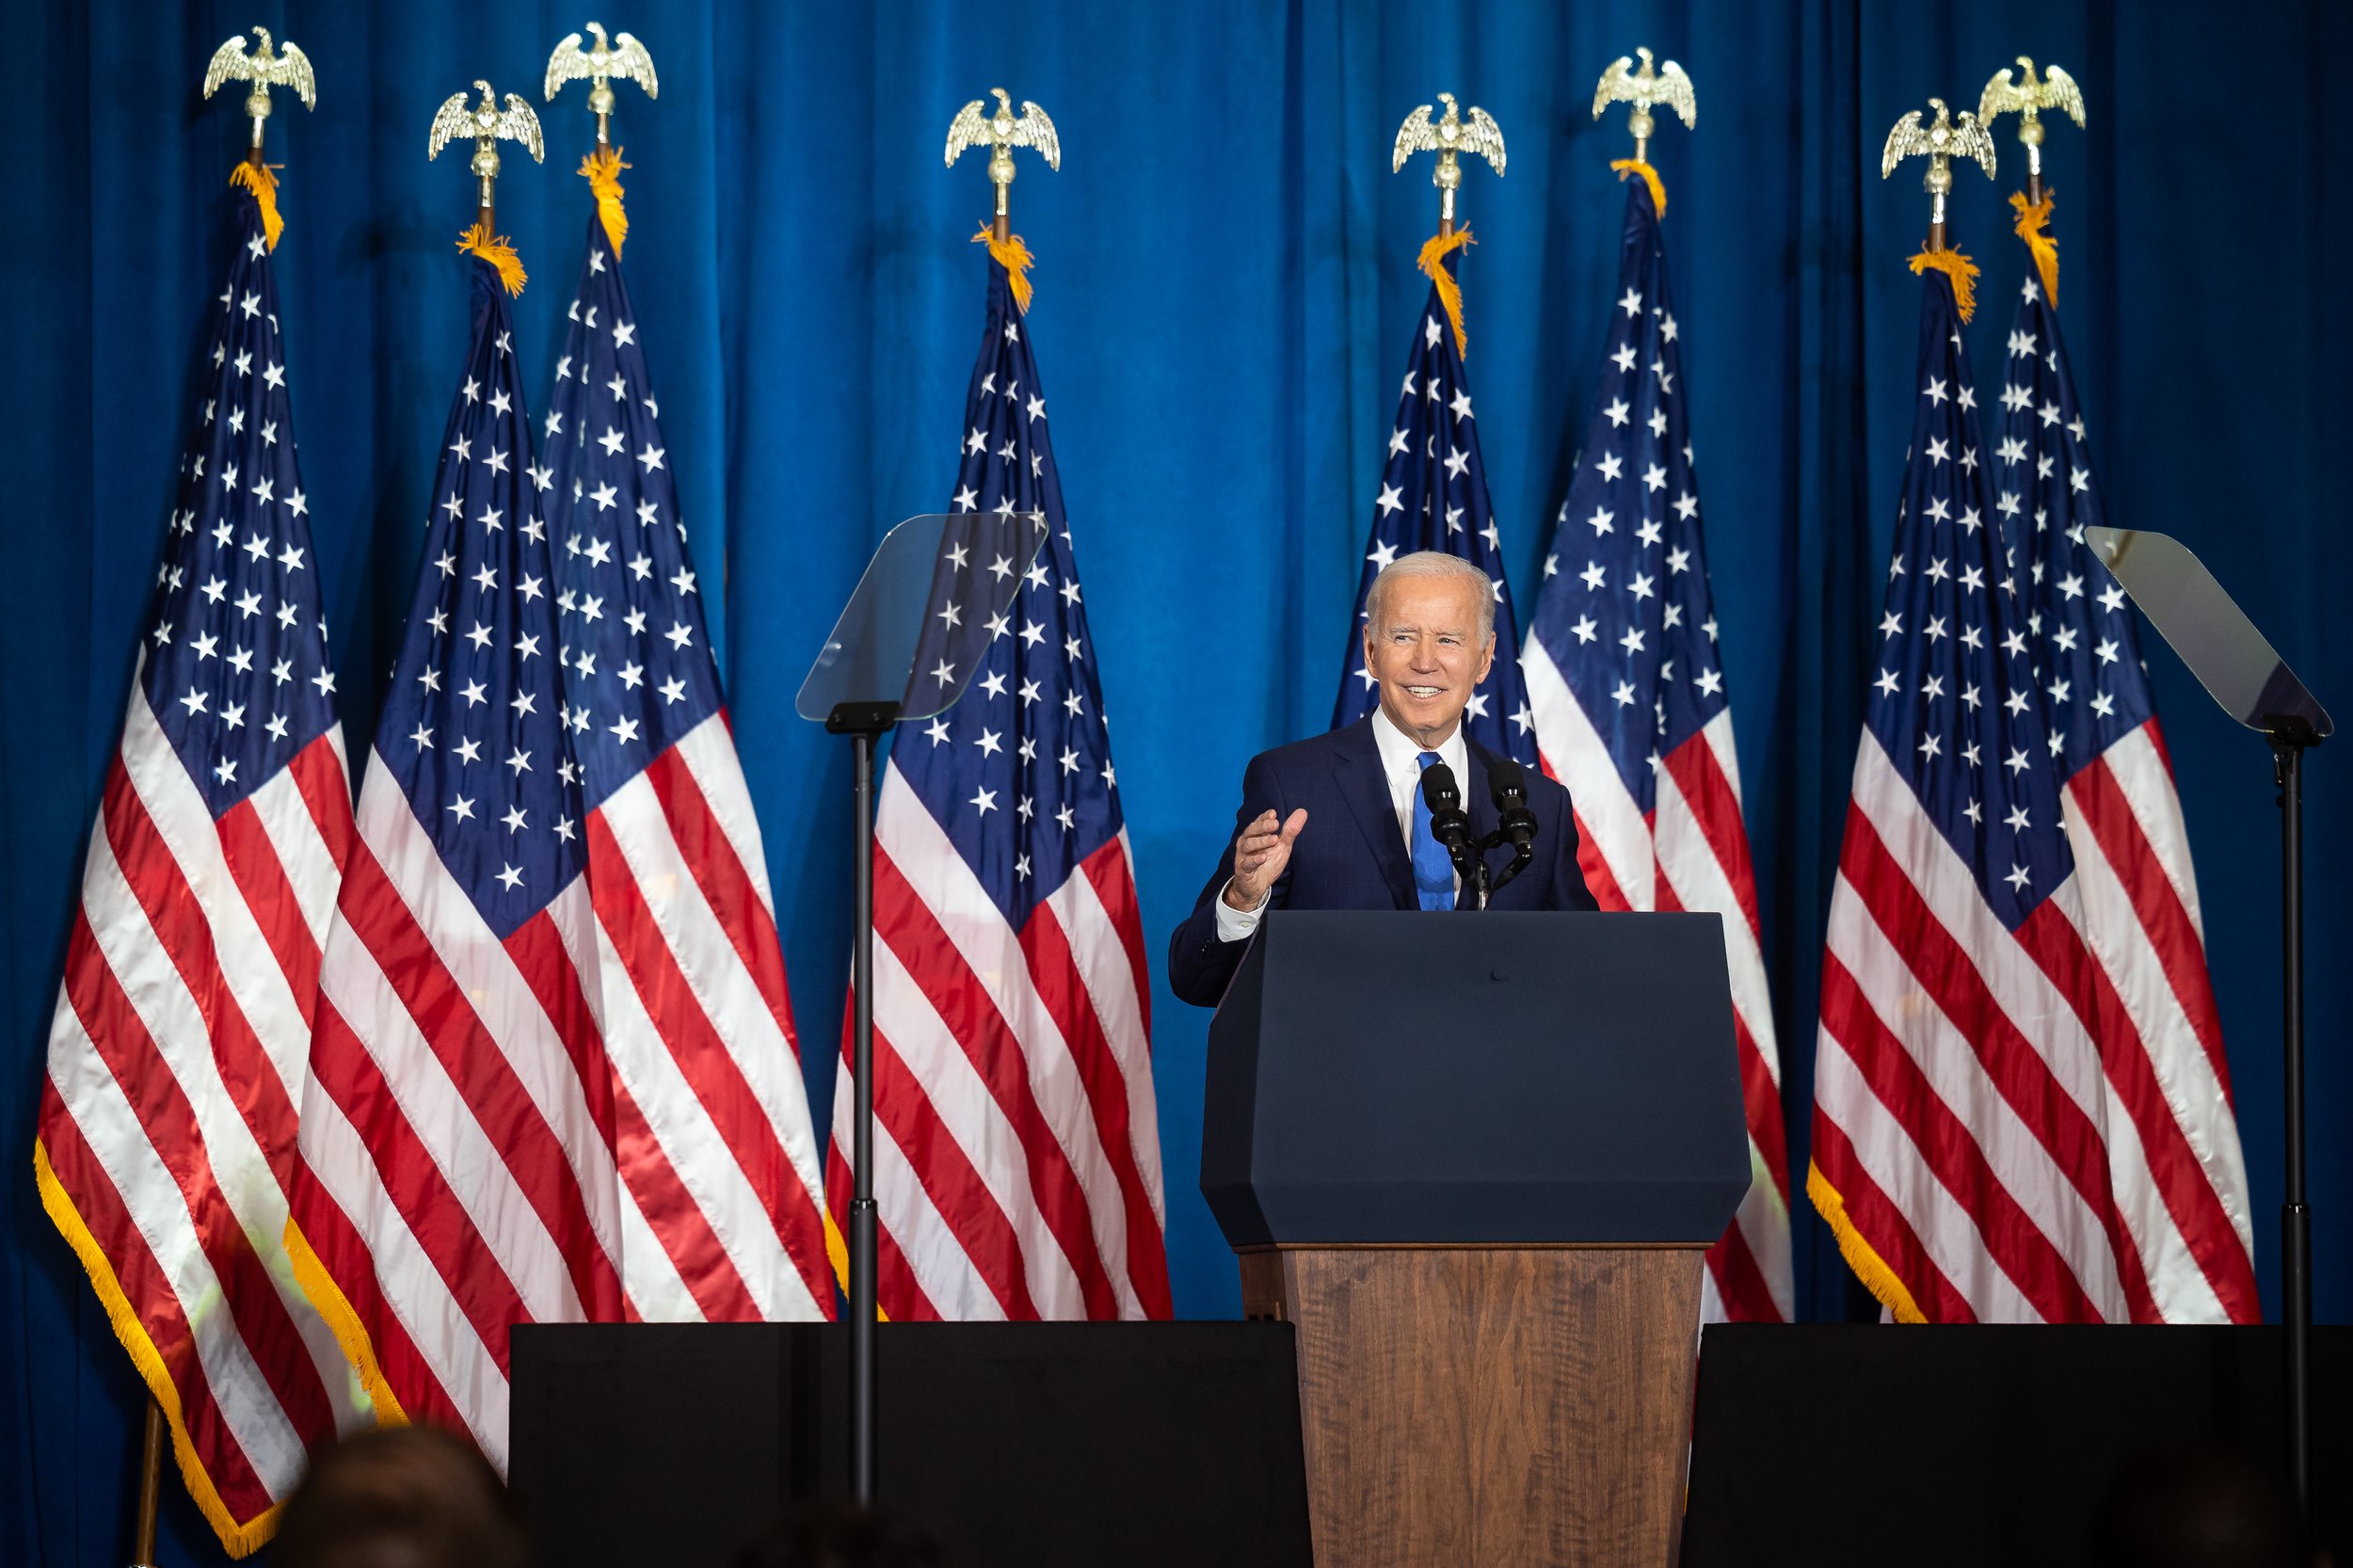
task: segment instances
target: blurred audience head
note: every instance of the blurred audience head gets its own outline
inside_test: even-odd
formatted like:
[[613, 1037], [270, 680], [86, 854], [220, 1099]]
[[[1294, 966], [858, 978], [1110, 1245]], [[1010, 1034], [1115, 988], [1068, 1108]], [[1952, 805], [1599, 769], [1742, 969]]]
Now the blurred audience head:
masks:
[[2285, 1480], [2233, 1450], [2210, 1445], [2183, 1443], [2148, 1448], [2125, 1462], [2107, 1491], [2095, 1524], [2095, 1568], [2312, 1568], [2313, 1560]]
[[526, 1541], [499, 1476], [469, 1442], [429, 1426], [377, 1427], [317, 1452], [281, 1515], [271, 1554], [276, 1568], [522, 1568], [528, 1558]]
[[821, 1504], [800, 1511], [754, 1539], [737, 1554], [732, 1568], [949, 1568], [949, 1561], [936, 1541], [877, 1511], [857, 1509], [845, 1504]]

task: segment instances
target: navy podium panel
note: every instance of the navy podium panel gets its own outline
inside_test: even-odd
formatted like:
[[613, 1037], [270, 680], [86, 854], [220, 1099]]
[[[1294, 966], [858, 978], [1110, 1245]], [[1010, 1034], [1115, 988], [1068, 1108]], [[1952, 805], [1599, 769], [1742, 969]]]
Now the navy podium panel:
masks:
[[[2223, 1448], [2284, 1477], [2282, 1339], [2278, 1328], [2183, 1326], [1953, 1326], [1710, 1324], [1702, 1336], [1683, 1568], [2078, 1568], [2092, 1561], [2097, 1512], [2128, 1459], [2184, 1443]], [[2345, 1561], [2353, 1542], [2353, 1327], [2317, 1327], [2313, 1334], [2313, 1505], [2315, 1540]]]
[[[1156, 1323], [892, 1324], [877, 1326], [878, 1498], [893, 1514], [937, 1536], [958, 1568], [1312, 1568], [1292, 1327], [1270, 1321]], [[846, 1496], [846, 1331], [838, 1325], [794, 1324], [520, 1325], [512, 1331], [511, 1480], [543, 1562], [572, 1568], [723, 1568], [741, 1542], [795, 1506]]]
[[1229, 1243], [1238, 1249], [1271, 1244], [1708, 1244], [1721, 1235], [1749, 1188], [1752, 1174], [1721, 920], [1713, 914], [1492, 912], [1437, 917], [1415, 911], [1272, 911], [1211, 1020], [1206, 1080], [1201, 1188]]

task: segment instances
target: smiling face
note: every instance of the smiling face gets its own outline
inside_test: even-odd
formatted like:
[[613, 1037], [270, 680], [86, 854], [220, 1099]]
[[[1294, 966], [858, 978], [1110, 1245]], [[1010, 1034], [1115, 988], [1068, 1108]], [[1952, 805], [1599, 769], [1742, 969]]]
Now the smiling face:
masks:
[[1450, 737], [1477, 687], [1493, 664], [1495, 635], [1483, 628], [1482, 586], [1459, 576], [1409, 575], [1393, 579], [1383, 585], [1374, 620], [1369, 619], [1364, 631], [1367, 665], [1379, 682], [1381, 708], [1399, 728], [1428, 750]]

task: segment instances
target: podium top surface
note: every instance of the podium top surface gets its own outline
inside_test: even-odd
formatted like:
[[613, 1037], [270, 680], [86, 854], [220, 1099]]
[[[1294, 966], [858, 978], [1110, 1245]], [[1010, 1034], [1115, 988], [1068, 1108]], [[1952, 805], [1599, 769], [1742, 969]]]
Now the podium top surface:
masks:
[[1751, 1166], [1721, 925], [1714, 914], [1272, 912], [1211, 1024], [1205, 1101], [1202, 1189], [1231, 1244], [1708, 1244], [1720, 1235], [1750, 1186]]

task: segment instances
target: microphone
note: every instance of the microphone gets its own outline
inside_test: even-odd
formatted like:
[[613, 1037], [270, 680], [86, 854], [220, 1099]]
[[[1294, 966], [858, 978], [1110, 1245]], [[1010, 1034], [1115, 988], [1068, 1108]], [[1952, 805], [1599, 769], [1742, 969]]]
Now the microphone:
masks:
[[1432, 813], [1433, 836], [1446, 847], [1459, 873], [1468, 880], [1477, 862], [1476, 847], [1471, 837], [1469, 819], [1463, 808], [1460, 789], [1450, 768], [1443, 762], [1433, 762], [1421, 773], [1420, 786], [1422, 797]]
[[1533, 842], [1539, 824], [1528, 805], [1525, 773], [1520, 764], [1507, 757], [1498, 758], [1489, 768], [1489, 787], [1498, 816], [1498, 829], [1488, 838], [1482, 849], [1509, 842], [1514, 854], [1512, 860], [1493, 880], [1489, 893], [1498, 891], [1533, 862]]
[[1504, 756], [1489, 767], [1488, 774], [1491, 795], [1497, 811], [1499, 823], [1498, 842], [1509, 841], [1521, 858], [1532, 854], [1532, 845], [1539, 824], [1528, 803], [1525, 774], [1520, 764]]

